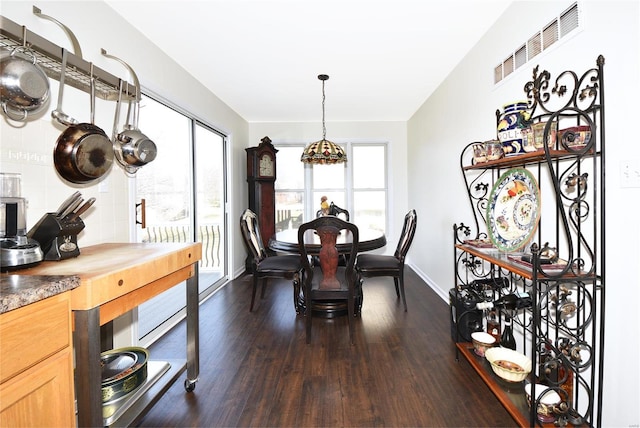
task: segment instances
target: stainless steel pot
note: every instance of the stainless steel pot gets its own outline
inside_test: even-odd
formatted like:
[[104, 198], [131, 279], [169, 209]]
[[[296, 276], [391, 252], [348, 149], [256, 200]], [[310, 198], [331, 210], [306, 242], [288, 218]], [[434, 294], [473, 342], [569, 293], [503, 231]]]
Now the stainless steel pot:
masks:
[[[3, 50], [0, 60], [0, 84], [2, 109], [6, 116], [16, 121], [25, 121], [29, 114], [36, 113], [44, 108], [49, 100], [50, 92], [49, 79], [38, 64], [35, 53], [25, 46], [20, 46], [11, 51]], [[28, 55], [32, 57], [28, 60], [24, 55]]]
[[157, 148], [154, 142], [137, 129], [130, 129], [122, 132], [117, 136], [118, 141], [122, 142], [120, 149], [122, 158], [125, 163], [132, 166], [139, 167], [147, 164], [154, 160], [157, 154]]
[[136, 90], [135, 101], [129, 100], [126, 122], [123, 131], [118, 132], [118, 125], [122, 100], [123, 82], [120, 81], [119, 88], [119, 92], [114, 119], [113, 140], [115, 155], [117, 160], [127, 172], [134, 173], [141, 167], [151, 162], [156, 158], [157, 150], [155, 143], [139, 130], [138, 126], [141, 95], [140, 90], [140, 84], [137, 76], [133, 69], [124, 61], [114, 56], [110, 55], [103, 48], [102, 53], [105, 56], [116, 60], [128, 69], [133, 79]]

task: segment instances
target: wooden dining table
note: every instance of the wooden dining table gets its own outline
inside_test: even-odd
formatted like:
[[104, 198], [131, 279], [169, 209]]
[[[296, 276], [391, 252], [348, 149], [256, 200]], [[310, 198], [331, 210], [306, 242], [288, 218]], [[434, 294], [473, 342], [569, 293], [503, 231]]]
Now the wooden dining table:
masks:
[[[277, 232], [269, 241], [268, 245], [270, 249], [276, 252], [290, 253], [299, 254], [298, 229], [288, 229]], [[359, 228], [359, 239], [358, 252], [370, 251], [384, 247], [387, 241], [384, 232], [378, 230], [366, 228]], [[318, 255], [321, 248], [320, 237], [312, 230], [308, 230], [305, 235], [305, 246], [309, 254]], [[349, 251], [352, 240], [352, 236], [349, 231], [343, 230], [338, 236], [336, 242], [336, 248], [340, 254], [345, 254]]]
[[[301, 254], [298, 239], [298, 228], [294, 229], [288, 229], [277, 232], [270, 238], [268, 245], [269, 249], [277, 253]], [[384, 247], [387, 243], [385, 235], [383, 231], [367, 228], [359, 228], [359, 239], [358, 252], [370, 251]], [[313, 315], [328, 318], [343, 315], [347, 313], [347, 309], [344, 302], [316, 302], [312, 304], [312, 311]], [[316, 234], [314, 230], [308, 230], [305, 234], [304, 240], [307, 253], [311, 255], [318, 255], [322, 247], [320, 237]], [[347, 254], [350, 250], [353, 237], [351, 232], [343, 229], [336, 238], [336, 248], [341, 255]], [[306, 305], [305, 298], [301, 288], [295, 292], [298, 297], [295, 302], [295, 308], [297, 313], [304, 313]], [[363, 304], [360, 300], [359, 305]]]

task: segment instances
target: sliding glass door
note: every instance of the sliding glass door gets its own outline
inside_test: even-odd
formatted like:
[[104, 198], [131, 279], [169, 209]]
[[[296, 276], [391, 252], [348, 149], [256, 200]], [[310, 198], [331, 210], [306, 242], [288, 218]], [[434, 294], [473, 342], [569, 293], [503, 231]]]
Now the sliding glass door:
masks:
[[[136, 225], [136, 242], [201, 242], [203, 251], [202, 260], [199, 266], [199, 285], [201, 298], [215, 290], [226, 279], [225, 151], [225, 136], [191, 117], [149, 97], [143, 97], [143, 106], [139, 127], [157, 144], [158, 154], [154, 161], [140, 169], [135, 176], [135, 199], [137, 203], [144, 199], [146, 225]], [[151, 342], [160, 334], [183, 316], [186, 303], [184, 282], [138, 307], [138, 337], [142, 344]]]

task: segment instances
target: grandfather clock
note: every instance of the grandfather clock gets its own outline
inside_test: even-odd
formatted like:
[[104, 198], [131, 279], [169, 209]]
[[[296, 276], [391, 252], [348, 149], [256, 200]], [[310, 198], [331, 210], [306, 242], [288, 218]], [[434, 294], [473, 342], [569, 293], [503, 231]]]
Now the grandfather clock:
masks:
[[271, 144], [271, 141], [266, 135], [257, 147], [251, 147], [246, 149], [247, 153], [247, 176], [249, 199], [249, 208], [256, 213], [260, 226], [260, 230], [265, 247], [268, 245], [268, 241], [275, 233], [275, 191], [276, 169], [276, 154], [278, 150]]

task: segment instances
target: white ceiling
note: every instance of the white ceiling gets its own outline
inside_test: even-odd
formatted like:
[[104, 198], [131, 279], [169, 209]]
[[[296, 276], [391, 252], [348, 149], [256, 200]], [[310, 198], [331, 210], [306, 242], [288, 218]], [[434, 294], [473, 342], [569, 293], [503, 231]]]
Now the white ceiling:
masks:
[[407, 121], [509, 5], [511, 0], [277, 0], [141, 1], [107, 0], [110, 6], [246, 120], [250, 122], [279, 122], [320, 121], [322, 114], [322, 84], [316, 75], [327, 74], [331, 77], [325, 84], [326, 102], [326, 121]]

